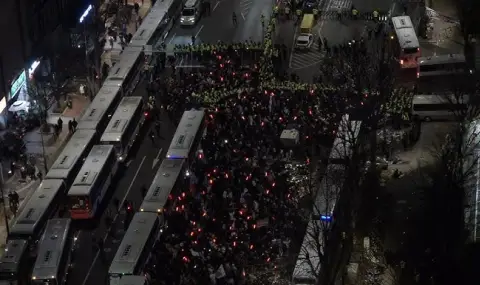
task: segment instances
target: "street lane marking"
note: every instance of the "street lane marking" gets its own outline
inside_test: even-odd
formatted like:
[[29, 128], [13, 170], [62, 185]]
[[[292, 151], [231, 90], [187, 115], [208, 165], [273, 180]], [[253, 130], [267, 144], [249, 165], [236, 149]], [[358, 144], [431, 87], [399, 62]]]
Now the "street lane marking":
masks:
[[215, 10], [218, 6], [219, 6], [220, 2], [219, 0], [215, 5], [213, 9], [214, 12]]
[[[137, 177], [146, 158], [146, 156], [144, 156], [128, 188], [126, 193], [123, 198], [120, 204], [120, 208], [113, 219], [113, 221], [112, 225], [115, 224], [116, 219], [117, 219], [121, 209]], [[100, 251], [98, 250], [92, 263], [90, 267], [82, 284], [83, 285], [85, 285], [87, 281], [100, 254]], [[107, 231], [103, 239], [104, 244], [111, 230], [111, 226]]]
[[159, 158], [162, 152], [163, 152], [163, 148], [161, 148], [157, 154], [154, 160], [153, 161], [152, 169], [155, 168], [156, 164], [158, 163], [160, 159]]
[[204, 27], [204, 25], [202, 25], [199, 29], [195, 35], [195, 37], [196, 39]]
[[395, 1], [389, 11], [388, 16], [390, 19], [396, 7], [396, 3]]
[[244, 21], [245, 21], [245, 16], [243, 12], [241, 12], [241, 15]]
[[177, 67], [182, 65], [182, 64], [184, 60], [182, 57], [178, 65], [177, 66]]
[[172, 37], [168, 43], [168, 44], [172, 44], [171, 43], [174, 39], [176, 35], [176, 33], [174, 33]]

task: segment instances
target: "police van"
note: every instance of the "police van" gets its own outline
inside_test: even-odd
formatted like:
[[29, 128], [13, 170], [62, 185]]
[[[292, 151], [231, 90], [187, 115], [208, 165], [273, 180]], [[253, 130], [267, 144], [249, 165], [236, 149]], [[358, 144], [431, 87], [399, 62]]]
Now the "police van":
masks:
[[184, 26], [193, 26], [199, 19], [202, 13], [203, 5], [203, 0], [187, 0], [187, 1], [184, 6], [180, 20], [180, 24]]

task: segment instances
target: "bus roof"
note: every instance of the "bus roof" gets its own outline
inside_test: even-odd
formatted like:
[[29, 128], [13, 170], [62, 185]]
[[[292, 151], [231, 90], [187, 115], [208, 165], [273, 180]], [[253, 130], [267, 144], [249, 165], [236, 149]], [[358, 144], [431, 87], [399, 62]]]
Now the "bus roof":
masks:
[[191, 8], [195, 6], [195, 4], [200, 0], [187, 0], [184, 6], [186, 8]]
[[294, 269], [292, 278], [295, 284], [314, 284], [320, 271], [321, 265], [319, 253], [318, 249], [318, 245], [324, 245], [322, 230], [322, 226], [323, 226], [321, 221], [310, 220], [307, 226], [307, 231], [306, 231]]
[[315, 202], [313, 211], [314, 215], [319, 216], [323, 216], [321, 215], [332, 217], [333, 215], [338, 197], [343, 189], [346, 175], [347, 175], [345, 166], [340, 164], [329, 164], [327, 167], [319, 188], [316, 194]]
[[121, 80], [121, 81], [125, 80], [132, 70], [142, 53], [141, 51], [134, 49], [130, 49], [126, 48], [121, 54], [119, 62], [112, 67], [108, 75], [107, 80]]
[[83, 152], [86, 151], [87, 146], [91, 144], [96, 132], [93, 130], [77, 130], [73, 135], [63, 150], [49, 170], [45, 177], [47, 179], [67, 179], [69, 176], [72, 169], [77, 163], [78, 159], [82, 156]]
[[155, 226], [158, 222], [158, 215], [155, 213], [137, 212], [134, 216], [126, 232], [111, 264], [109, 270], [109, 274], [130, 275], [135, 274], [135, 268], [145, 246], [152, 232], [157, 227]]
[[121, 86], [115, 85], [106, 85], [104, 84], [95, 97], [89, 106], [85, 111], [81, 117], [79, 121], [77, 129], [97, 130], [99, 121], [100, 122], [110, 106], [121, 93]]
[[115, 284], [120, 285], [145, 285], [146, 281], [146, 280], [145, 276], [129, 275], [124, 275], [126, 276], [122, 276], [120, 280]]
[[419, 57], [418, 61], [420, 66], [421, 65], [433, 65], [437, 64], [454, 63], [466, 63], [465, 55], [461, 54], [449, 54], [447, 55], [441, 55], [425, 57]]
[[162, 211], [175, 184], [183, 168], [184, 164], [184, 159], [164, 159], [160, 167], [157, 172], [155, 177], [140, 207], [141, 211], [148, 212], [160, 212]]
[[101, 138], [101, 142], [115, 142], [120, 141], [124, 131], [128, 126], [132, 118], [136, 111], [142, 104], [142, 97], [124, 97], [117, 108], [110, 121], [106, 129]]
[[9, 273], [13, 274], [19, 271], [18, 266], [20, 265], [21, 259], [28, 247], [27, 240], [8, 240], [2, 255], [0, 259], [0, 272], [4, 274]]
[[336, 137], [333, 144], [329, 159], [332, 162], [336, 160], [344, 160], [351, 157], [352, 153], [352, 148], [358, 139], [358, 136], [361, 128], [362, 122], [360, 121], [351, 121], [350, 116], [347, 114], [342, 117], [340, 123], [336, 133]]
[[433, 94], [429, 95], [427, 94], [423, 94], [421, 95], [414, 95], [413, 98], [412, 103], [413, 105], [418, 104], [467, 104], [469, 99], [469, 95], [459, 95], [459, 96], [451, 94], [452, 95], [444, 94]]
[[90, 193], [91, 187], [94, 183], [98, 177], [103, 168], [106, 167], [106, 163], [109, 157], [113, 154], [115, 148], [111, 145], [95, 145], [90, 152], [78, 174], [73, 183], [68, 193], [69, 196], [82, 195], [86, 195]]
[[68, 238], [71, 220], [69, 219], [52, 219], [48, 221], [42, 240], [40, 241], [38, 253], [32, 273], [32, 279], [52, 279], [52, 276], [57, 276], [58, 272], [58, 267], [62, 259], [64, 248]]
[[59, 191], [65, 186], [63, 180], [55, 179], [45, 179], [38, 187], [23, 209], [19, 214], [10, 230], [10, 236], [24, 235], [33, 236], [40, 220], [47, 210]]
[[399, 16], [394, 18], [393, 16], [392, 21], [399, 44], [402, 49], [418, 48], [420, 47], [418, 39], [415, 32], [415, 29], [409, 16]]
[[190, 110], [183, 113], [182, 117], [172, 140], [166, 156], [168, 158], [172, 158], [179, 159], [188, 158], [192, 144], [193, 143], [201, 125], [204, 120], [205, 112], [202, 108], [201, 110]]

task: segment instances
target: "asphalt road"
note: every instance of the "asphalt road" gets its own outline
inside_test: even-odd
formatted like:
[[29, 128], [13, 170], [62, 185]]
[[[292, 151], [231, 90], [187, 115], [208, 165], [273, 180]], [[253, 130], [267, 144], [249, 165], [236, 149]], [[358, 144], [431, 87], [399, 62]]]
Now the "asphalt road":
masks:
[[344, 19], [340, 22], [334, 15], [336, 11], [341, 10], [348, 11], [353, 4], [361, 13], [368, 13], [376, 9], [386, 14], [391, 8], [393, 0], [327, 0], [322, 7], [324, 13], [312, 30], [312, 34], [314, 34], [315, 40], [310, 51], [294, 51], [293, 48], [296, 36], [299, 33], [298, 26], [295, 26], [293, 20], [279, 20], [277, 35], [277, 43], [286, 44], [290, 51], [288, 62], [288, 67], [290, 71], [295, 73], [304, 81], [312, 81], [312, 77], [318, 73], [318, 69], [325, 55], [323, 51], [318, 51], [318, 38], [326, 39], [330, 46], [343, 43], [350, 40], [359, 38], [366, 35], [367, 26], [373, 26], [373, 23], [369, 21]]
[[[111, 201], [115, 198], [121, 202], [125, 200], [132, 201], [135, 209], [137, 211], [143, 199], [141, 191], [142, 186], [149, 187], [174, 134], [176, 127], [169, 120], [167, 115], [164, 112], [161, 116], [161, 137], [156, 136], [154, 145], [148, 135], [149, 131], [153, 128], [154, 124], [147, 125], [132, 151], [131, 160], [127, 163], [128, 167], [117, 179], [118, 183], [112, 187], [113, 196], [109, 201], [107, 206], [110, 210], [110, 217], [116, 217], [112, 228], [113, 236], [109, 235], [105, 220], [108, 211], [105, 211], [91, 229], [83, 229], [79, 232], [78, 236], [75, 258], [75, 264], [68, 280], [68, 285], [91, 285], [103, 283], [108, 277], [108, 268], [122, 239], [124, 232], [124, 224], [125, 214], [122, 210], [117, 214]], [[94, 239], [104, 239], [105, 260], [99, 253], [92, 241]], [[141, 82], [134, 92], [133, 96], [145, 96], [146, 82]], [[154, 160], [158, 157], [160, 160], [154, 165]]]
[[[213, 0], [211, 3], [211, 15], [203, 15], [194, 27], [181, 27], [178, 19], [174, 27], [165, 41], [170, 46], [178, 44], [191, 44], [192, 35], [196, 37], [195, 43], [215, 43], [220, 40], [228, 43], [248, 40], [250, 38], [255, 41], [261, 41], [263, 37], [263, 33], [260, 19], [262, 14], [266, 16], [270, 14], [273, 5], [272, 0], [223, 0], [217, 1]], [[237, 27], [234, 27], [232, 17], [234, 11], [237, 16]]]

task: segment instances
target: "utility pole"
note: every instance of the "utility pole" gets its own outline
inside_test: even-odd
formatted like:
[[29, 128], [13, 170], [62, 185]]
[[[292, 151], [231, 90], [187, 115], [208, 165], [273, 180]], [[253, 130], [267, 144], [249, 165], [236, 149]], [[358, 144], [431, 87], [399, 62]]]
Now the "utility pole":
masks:
[[0, 164], [0, 194], [2, 195], [2, 199], [4, 215], [6, 229], [7, 233], [6, 240], [8, 240], [8, 237], [10, 233], [9, 224], [7, 213], [6, 203], [5, 199], [4, 190], [4, 181], [3, 170], [3, 166], [4, 165]]

